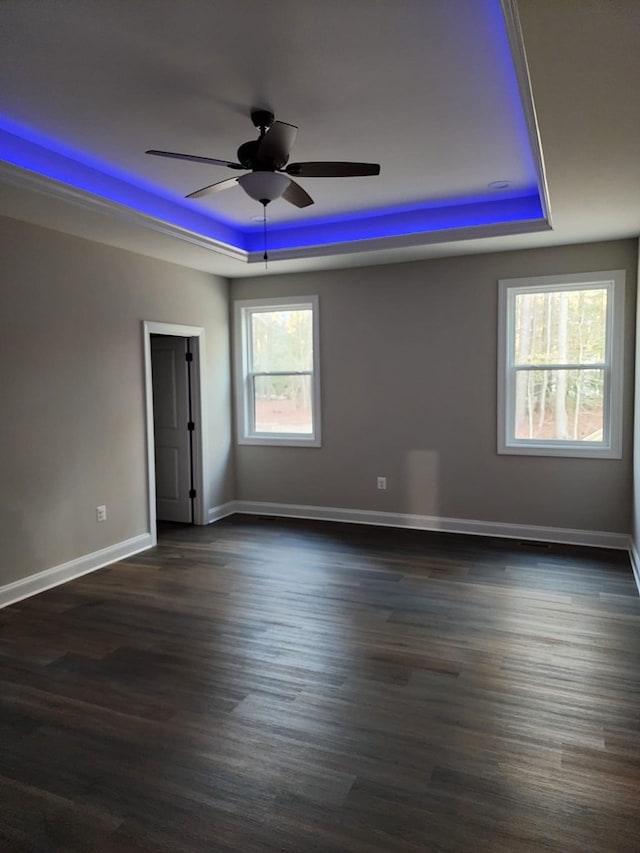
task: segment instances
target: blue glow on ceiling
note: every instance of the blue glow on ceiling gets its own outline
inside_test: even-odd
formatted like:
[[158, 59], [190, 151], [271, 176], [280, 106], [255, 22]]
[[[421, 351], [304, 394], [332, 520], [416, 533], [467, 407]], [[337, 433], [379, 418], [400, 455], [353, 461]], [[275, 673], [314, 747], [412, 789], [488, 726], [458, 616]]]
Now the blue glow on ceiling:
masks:
[[[195, 202], [186, 202], [136, 177], [16, 122], [11, 117], [0, 115], [0, 159], [15, 166], [204, 237], [249, 253], [263, 251], [262, 226], [243, 226], [206, 211], [197, 211]], [[268, 242], [270, 251], [298, 250], [416, 235], [427, 235], [472, 228], [544, 221], [544, 212], [538, 187], [531, 187], [517, 194], [507, 192], [399, 207], [270, 225]], [[510, 109], [512, 124], [523, 157], [535, 174], [532, 152], [502, 11], [498, 0], [485, 0], [488, 26], [493, 46], [497, 51]], [[256, 215], [262, 209], [256, 203]]]
[[[464, 229], [510, 223], [523, 223], [539, 220], [544, 217], [539, 195], [536, 193], [504, 199], [458, 201], [451, 205], [419, 207], [358, 217], [318, 220], [293, 226], [274, 225], [269, 228], [268, 243], [270, 251], [307, 248], [337, 244]], [[249, 252], [259, 252], [263, 250], [263, 233], [259, 230], [252, 230], [245, 238]]]
[[155, 188], [138, 181], [131, 177], [107, 168], [79, 155], [69, 156], [62, 146], [35, 133], [16, 135], [14, 122], [0, 115], [0, 159], [16, 166], [124, 206], [138, 212], [221, 242], [244, 249], [243, 236], [236, 228], [209, 215], [192, 209], [162, 194]]

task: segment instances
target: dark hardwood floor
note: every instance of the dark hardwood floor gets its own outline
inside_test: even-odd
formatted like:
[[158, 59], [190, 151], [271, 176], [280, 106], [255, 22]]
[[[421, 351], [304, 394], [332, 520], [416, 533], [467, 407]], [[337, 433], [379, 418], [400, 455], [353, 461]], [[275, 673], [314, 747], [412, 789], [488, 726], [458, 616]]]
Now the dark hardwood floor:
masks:
[[0, 611], [0, 851], [128, 851], [280, 853], [414, 853], [428, 851], [640, 851], [640, 603], [626, 555], [622, 553], [363, 527], [235, 516], [208, 528], [164, 527], [157, 548]]

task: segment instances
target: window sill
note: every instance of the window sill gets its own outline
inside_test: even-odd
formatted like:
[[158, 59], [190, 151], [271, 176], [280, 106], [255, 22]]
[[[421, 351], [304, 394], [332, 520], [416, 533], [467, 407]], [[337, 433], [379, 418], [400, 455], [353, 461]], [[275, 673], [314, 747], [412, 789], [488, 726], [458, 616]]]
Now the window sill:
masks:
[[288, 436], [244, 436], [237, 439], [237, 445], [269, 446], [292, 447], [309, 447], [316, 448], [321, 447], [321, 442], [319, 438], [314, 437], [304, 438], [286, 435]]
[[523, 442], [522, 443], [499, 446], [497, 451], [499, 455], [536, 456], [593, 459], [622, 459], [622, 454], [619, 449], [606, 446], [591, 446], [587, 447], [574, 444], [548, 444]]

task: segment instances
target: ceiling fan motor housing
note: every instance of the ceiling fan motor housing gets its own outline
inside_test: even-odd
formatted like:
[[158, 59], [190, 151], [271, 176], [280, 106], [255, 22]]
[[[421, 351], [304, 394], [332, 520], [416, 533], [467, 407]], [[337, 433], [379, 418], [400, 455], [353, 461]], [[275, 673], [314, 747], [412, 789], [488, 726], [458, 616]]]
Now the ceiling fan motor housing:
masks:
[[260, 159], [260, 144], [262, 137], [259, 139], [246, 142], [239, 147], [237, 153], [238, 161], [244, 168], [256, 171], [275, 171], [284, 167], [289, 159], [287, 154], [282, 153], [277, 160], [272, 158], [264, 159]]
[[257, 159], [256, 156], [258, 145], [257, 139], [243, 143], [237, 150], [237, 155], [239, 163], [246, 169], [253, 169]]

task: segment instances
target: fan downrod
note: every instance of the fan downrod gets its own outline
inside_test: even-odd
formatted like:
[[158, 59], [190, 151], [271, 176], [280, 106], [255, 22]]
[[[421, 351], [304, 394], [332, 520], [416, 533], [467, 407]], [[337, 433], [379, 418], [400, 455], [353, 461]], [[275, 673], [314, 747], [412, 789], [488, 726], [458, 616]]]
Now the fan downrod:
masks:
[[270, 128], [275, 119], [274, 113], [267, 110], [258, 109], [251, 112], [251, 119], [255, 127], [263, 132]]
[[255, 169], [258, 165], [258, 151], [260, 143], [273, 124], [275, 119], [274, 113], [267, 110], [257, 109], [251, 111], [251, 119], [254, 125], [260, 132], [260, 138], [257, 140], [251, 140], [242, 144], [238, 149], [237, 154], [240, 164], [247, 169]]

